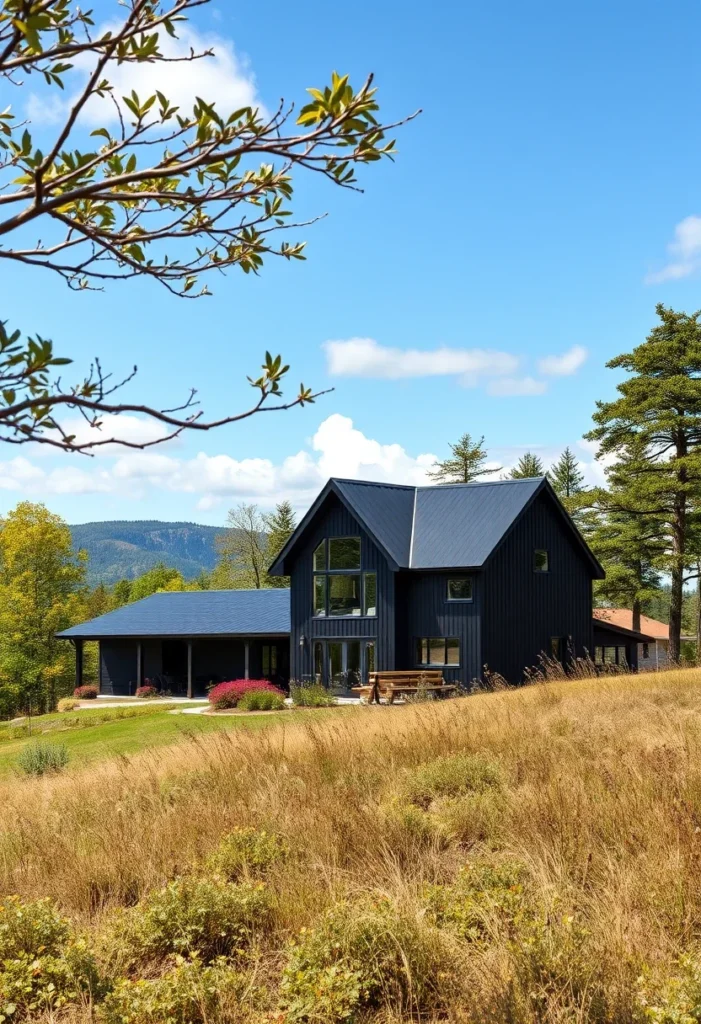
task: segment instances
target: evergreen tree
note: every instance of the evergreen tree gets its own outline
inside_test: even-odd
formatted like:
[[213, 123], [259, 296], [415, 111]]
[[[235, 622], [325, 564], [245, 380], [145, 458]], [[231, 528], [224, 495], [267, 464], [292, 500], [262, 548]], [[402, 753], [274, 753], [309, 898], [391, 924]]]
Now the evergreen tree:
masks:
[[548, 478], [556, 493], [561, 499], [568, 499], [583, 491], [584, 476], [579, 467], [579, 463], [571, 449], [567, 446], [559, 459], [547, 473]]
[[126, 604], [131, 600], [131, 594], [132, 580], [124, 578], [115, 583], [112, 592], [112, 601], [115, 608], [121, 607]]
[[535, 453], [527, 452], [519, 459], [517, 466], [512, 469], [509, 475], [510, 479], [520, 479], [540, 477], [545, 476], [545, 472], [543, 464], [539, 457]]
[[[291, 503], [286, 499], [276, 505], [275, 511], [264, 517], [265, 525], [268, 532], [267, 539], [267, 550], [268, 566], [272, 563], [289, 539], [296, 527], [296, 518]], [[289, 577], [279, 577], [267, 576], [267, 585], [274, 588], [287, 588], [290, 584]]]
[[474, 441], [469, 433], [464, 433], [456, 444], [448, 444], [451, 451], [451, 457], [443, 461], [438, 460], [428, 472], [429, 478], [441, 484], [467, 483], [481, 476], [499, 472], [501, 467], [493, 468], [484, 468], [488, 458], [483, 435], [478, 441]]
[[47, 510], [44, 505], [22, 502], [5, 518], [0, 527], [0, 708], [10, 709], [14, 700], [16, 707], [23, 708], [30, 704], [35, 712], [54, 710], [57, 699], [72, 690], [74, 682], [74, 654], [71, 645], [55, 638], [57, 633], [80, 621], [84, 608], [84, 556], [74, 553], [70, 529], [64, 521]]
[[656, 311], [661, 323], [654, 327], [647, 339], [630, 353], [621, 354], [607, 364], [610, 368], [627, 370], [629, 376], [616, 386], [620, 396], [610, 402], [599, 401], [594, 415], [595, 427], [587, 436], [599, 442], [598, 456], [612, 455], [626, 460], [627, 484], [621, 511], [645, 517], [658, 517], [666, 544], [662, 567], [670, 576], [669, 654], [672, 661], [680, 658], [684, 575], [695, 553], [689, 550], [689, 516], [701, 489], [701, 312], [687, 315], [658, 304]]

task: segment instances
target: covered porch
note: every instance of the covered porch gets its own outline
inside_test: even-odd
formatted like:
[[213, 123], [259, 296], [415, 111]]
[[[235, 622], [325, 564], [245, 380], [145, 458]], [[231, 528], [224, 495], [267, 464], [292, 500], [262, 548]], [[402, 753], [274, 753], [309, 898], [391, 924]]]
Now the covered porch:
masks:
[[290, 660], [289, 621], [289, 590], [257, 590], [159, 593], [64, 631], [59, 637], [71, 642], [75, 647], [76, 685], [82, 685], [84, 678], [84, 644], [96, 640], [99, 645], [99, 693], [106, 696], [133, 696], [139, 686], [150, 684], [174, 697], [206, 697], [209, 687], [223, 681], [240, 678], [265, 678], [285, 689], [288, 685]]
[[[152, 685], [164, 693], [188, 698], [205, 697], [210, 687], [226, 680], [241, 678], [264, 678], [285, 689], [289, 681], [289, 639], [283, 636], [244, 637], [229, 637], [107, 638], [99, 640], [99, 691], [101, 695], [118, 696], [133, 696], [139, 686]], [[76, 686], [83, 685], [83, 639], [74, 641], [76, 656]]]
[[639, 665], [639, 651], [654, 642], [654, 637], [607, 620], [595, 615], [593, 621], [594, 663], [600, 671], [614, 671], [618, 669], [638, 671]]

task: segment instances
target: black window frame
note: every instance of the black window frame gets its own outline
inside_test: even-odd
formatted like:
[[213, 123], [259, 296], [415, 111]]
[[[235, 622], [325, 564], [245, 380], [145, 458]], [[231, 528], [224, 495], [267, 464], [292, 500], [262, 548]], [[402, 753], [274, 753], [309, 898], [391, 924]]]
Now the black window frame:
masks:
[[[451, 576], [446, 579], [446, 584], [445, 599], [447, 603], [455, 604], [458, 603], [474, 603], [474, 577], [465, 575], [467, 576]], [[464, 583], [466, 582], [470, 584], [470, 597], [450, 597], [450, 585], [455, 582]]]
[[[550, 573], [550, 564], [549, 549], [539, 548], [533, 548], [533, 573], [540, 575], [546, 575]], [[545, 554], [545, 568], [539, 568], [537, 564], [537, 556]]]
[[[461, 647], [460, 638], [456, 636], [445, 637], [437, 636], [420, 636], [415, 638], [415, 642], [414, 646], [416, 657], [416, 666], [422, 668], [440, 668], [459, 669], [461, 666]], [[431, 645], [439, 641], [443, 642], [444, 646], [444, 662], [422, 661], [422, 647], [426, 645], [427, 655], [431, 649]], [[448, 662], [448, 648], [449, 644], [457, 647], [458, 662]]]
[[[314, 549], [312, 555], [312, 618], [342, 619], [377, 618], [378, 582], [376, 569], [365, 570], [363, 566], [363, 544], [361, 535], [350, 534], [337, 537], [325, 537]], [[330, 591], [329, 580], [331, 576], [359, 577], [360, 609], [358, 614], [350, 613], [332, 614], [330, 610]], [[330, 562], [331, 542], [338, 540], [358, 540], [360, 555], [359, 563], [360, 567], [356, 569], [330, 569]], [[370, 614], [367, 610], [367, 598], [366, 594], [367, 580], [371, 576], [375, 578], [375, 612]], [[324, 609], [316, 610], [316, 582], [319, 578], [323, 578], [325, 582]], [[320, 569], [316, 568], [315, 559], [316, 554], [321, 548], [323, 552], [324, 568]]]

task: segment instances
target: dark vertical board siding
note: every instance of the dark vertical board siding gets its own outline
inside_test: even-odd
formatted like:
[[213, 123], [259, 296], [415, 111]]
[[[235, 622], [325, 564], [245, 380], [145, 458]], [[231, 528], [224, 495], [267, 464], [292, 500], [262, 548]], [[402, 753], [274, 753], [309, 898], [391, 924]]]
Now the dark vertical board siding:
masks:
[[129, 695], [134, 692], [137, 668], [137, 645], [135, 640], [116, 640], [100, 641], [100, 692], [109, 695]]
[[[490, 670], [498, 672], [512, 683], [521, 682], [525, 668], [536, 665], [541, 652], [550, 652], [551, 637], [571, 637], [576, 655], [581, 656], [592, 649], [592, 590], [591, 567], [547, 494], [540, 494], [523, 514], [503, 543], [486, 565], [484, 574], [483, 659]], [[546, 575], [533, 572], [533, 553], [537, 548], [549, 551], [550, 570]]]
[[473, 573], [473, 600], [469, 602], [450, 602], [446, 600], [448, 578], [464, 574], [454, 572], [434, 573], [400, 573], [397, 579], [397, 590], [399, 597], [397, 604], [397, 669], [411, 669], [417, 667], [416, 642], [419, 637], [457, 637], [460, 642], [460, 665], [456, 668], [445, 666], [443, 674], [446, 681], [467, 684], [480, 674], [481, 656], [480, 614], [483, 589], [481, 573]]
[[[395, 592], [394, 573], [381, 552], [344, 505], [333, 494], [318, 514], [315, 522], [311, 524], [304, 544], [297, 553], [291, 571], [291, 679], [310, 679], [313, 672], [313, 640], [327, 638], [374, 638], [376, 645], [376, 667], [385, 670], [394, 668], [395, 652]], [[312, 613], [313, 607], [313, 551], [323, 539], [343, 536], [361, 536], [361, 570], [377, 573], [377, 616], [315, 618]], [[304, 645], [299, 645], [302, 635], [305, 639]]]

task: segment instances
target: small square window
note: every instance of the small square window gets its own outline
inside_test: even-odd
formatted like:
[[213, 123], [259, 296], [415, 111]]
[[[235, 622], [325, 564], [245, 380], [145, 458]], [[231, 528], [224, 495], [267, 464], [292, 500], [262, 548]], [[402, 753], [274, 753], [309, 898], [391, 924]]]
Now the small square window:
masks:
[[535, 549], [533, 555], [533, 567], [535, 572], [540, 573], [549, 573], [549, 560], [548, 551], [543, 549]]
[[447, 584], [447, 601], [472, 601], [473, 596], [472, 583], [472, 578], [466, 577], [462, 578], [448, 579]]

